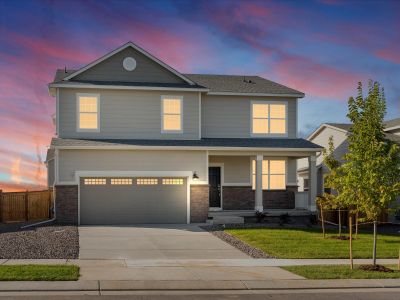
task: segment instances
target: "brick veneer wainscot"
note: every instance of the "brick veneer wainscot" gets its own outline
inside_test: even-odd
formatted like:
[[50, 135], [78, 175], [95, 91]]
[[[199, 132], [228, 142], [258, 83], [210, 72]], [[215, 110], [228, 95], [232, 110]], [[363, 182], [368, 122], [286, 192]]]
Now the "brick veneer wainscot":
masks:
[[[250, 187], [245, 187], [223, 186], [223, 210], [255, 210], [255, 191]], [[295, 191], [297, 191], [297, 186], [288, 186], [286, 190], [268, 191], [263, 191], [263, 203], [264, 209], [295, 209]]]
[[209, 185], [190, 185], [190, 223], [205, 223], [208, 217], [209, 203]]
[[78, 185], [59, 185], [55, 187], [55, 192], [56, 220], [58, 223], [69, 224], [78, 224]]

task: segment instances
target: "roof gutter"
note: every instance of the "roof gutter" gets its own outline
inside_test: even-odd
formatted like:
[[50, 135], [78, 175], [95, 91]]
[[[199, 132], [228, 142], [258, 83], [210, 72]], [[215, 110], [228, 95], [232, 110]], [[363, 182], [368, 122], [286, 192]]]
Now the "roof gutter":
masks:
[[225, 92], [209, 92], [206, 94], [211, 95], [217, 95], [236, 96], [255, 96], [274, 97], [287, 97], [300, 98], [304, 98], [305, 96], [305, 94], [304, 93], [292, 94], [285, 94], [265, 93], [245, 93]]
[[297, 151], [302, 152], [318, 152], [323, 150], [323, 147], [315, 148], [299, 148], [265, 147], [231, 147], [209, 146], [151, 146], [129, 145], [114, 145], [110, 146], [102, 145], [97, 146], [50, 146], [54, 149], [67, 150], [190, 150], [199, 151], [203, 150], [218, 151], [224, 151], [228, 150], [233, 151], [262, 151], [279, 152], [286, 151], [293, 152]]
[[153, 90], [164, 91], [188, 91], [207, 92], [210, 90], [206, 88], [190, 88], [168, 87], [159, 87], [137, 86], [128, 86], [106, 85], [102, 85], [82, 84], [78, 84], [80, 85], [74, 84], [52, 83], [51, 83], [47, 85], [49, 89], [56, 88], [73, 88], [80, 89], [78, 88], [97, 89], [105, 89], [128, 90], [148, 90], [155, 91]]

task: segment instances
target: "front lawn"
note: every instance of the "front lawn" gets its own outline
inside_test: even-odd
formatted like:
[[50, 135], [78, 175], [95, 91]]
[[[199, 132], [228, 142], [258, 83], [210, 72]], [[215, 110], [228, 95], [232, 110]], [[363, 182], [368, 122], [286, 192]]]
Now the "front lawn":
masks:
[[349, 265], [310, 265], [308, 266], [292, 266], [280, 267], [291, 272], [304, 277], [308, 279], [379, 279], [396, 278], [400, 278], [400, 271], [396, 270], [396, 266], [387, 266], [395, 272], [389, 273], [373, 271], [366, 271], [359, 269], [359, 266], [355, 265], [353, 270], [350, 269]]
[[[272, 256], [279, 258], [349, 258], [349, 241], [329, 238], [337, 233], [335, 232], [329, 232], [324, 239], [320, 230], [314, 229], [297, 229], [265, 228], [255, 228], [253, 229], [230, 229], [224, 230], [228, 233], [252, 246], [257, 248]], [[379, 234], [377, 248], [378, 258], [397, 258], [400, 244], [400, 235], [383, 234]], [[353, 240], [353, 254], [354, 258], [371, 258], [373, 238], [371, 233], [358, 233], [358, 240]]]
[[79, 276], [79, 267], [74, 265], [0, 265], [0, 281], [73, 281], [78, 280]]

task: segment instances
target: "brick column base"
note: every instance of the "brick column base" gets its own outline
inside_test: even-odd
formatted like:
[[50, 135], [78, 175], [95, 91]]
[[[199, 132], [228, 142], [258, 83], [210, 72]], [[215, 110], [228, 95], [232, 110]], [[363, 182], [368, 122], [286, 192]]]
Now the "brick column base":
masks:
[[59, 185], [55, 187], [55, 196], [56, 216], [56, 220], [58, 223], [69, 224], [78, 224], [78, 185]]
[[209, 185], [190, 185], [190, 222], [193, 223], [205, 223], [208, 217], [209, 203]]

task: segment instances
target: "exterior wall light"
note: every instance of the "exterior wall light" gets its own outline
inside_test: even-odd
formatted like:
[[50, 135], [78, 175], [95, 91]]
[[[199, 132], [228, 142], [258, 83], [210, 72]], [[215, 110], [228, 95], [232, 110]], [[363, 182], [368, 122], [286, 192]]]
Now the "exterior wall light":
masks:
[[195, 172], [194, 170], [192, 178], [194, 180], [198, 180], [199, 179], [199, 175], [198, 177], [196, 170]]

